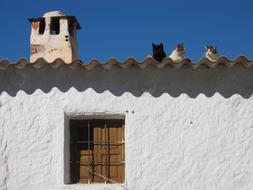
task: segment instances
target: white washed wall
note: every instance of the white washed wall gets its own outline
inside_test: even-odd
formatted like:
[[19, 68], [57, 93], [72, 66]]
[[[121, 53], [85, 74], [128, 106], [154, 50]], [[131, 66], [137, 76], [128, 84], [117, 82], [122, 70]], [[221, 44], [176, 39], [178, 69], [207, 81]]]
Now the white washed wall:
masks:
[[143, 70], [134, 67], [126, 70], [115, 67], [109, 71], [99, 68], [89, 71], [81, 69], [72, 70], [64, 66], [57, 69], [52, 69], [46, 66], [40, 69], [30, 67], [20, 70], [11, 67], [0, 73], [0, 190], [18, 190], [23, 189], [30, 190], [63, 190], [123, 189], [117, 185], [64, 185], [64, 175], [67, 171], [64, 167], [64, 130], [67, 126], [66, 118], [80, 115], [95, 114], [104, 115], [125, 114], [126, 121], [126, 187], [130, 190], [253, 190], [253, 70], [249, 68], [236, 67], [229, 69], [222, 66], [216, 69], [205, 69], [193, 70], [185, 68], [179, 70], [168, 68], [163, 69], [147, 68]]

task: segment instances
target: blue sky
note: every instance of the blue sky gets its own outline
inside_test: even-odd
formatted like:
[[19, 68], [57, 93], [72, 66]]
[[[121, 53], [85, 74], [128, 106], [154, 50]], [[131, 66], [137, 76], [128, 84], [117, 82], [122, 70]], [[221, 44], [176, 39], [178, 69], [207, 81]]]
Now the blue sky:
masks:
[[96, 58], [104, 62], [110, 58], [115, 56], [120, 62], [131, 56], [141, 60], [152, 52], [151, 45], [152, 42], [157, 43], [163, 42], [165, 47], [165, 51], [169, 54], [178, 42], [184, 42], [187, 52], [186, 56], [191, 58], [196, 61], [203, 56], [204, 52], [203, 45], [208, 44], [213, 44], [218, 46], [218, 50], [220, 54], [225, 55], [232, 59], [242, 54], [252, 59], [253, 57], [253, 0], [211, 0], [207, 1], [201, 0], [180, 0], [176, 1], [162, 0], [138, 0], [130, 0], [126, 1], [112, 0], [103, 1], [101, 0], [77, 0], [73, 1], [65, 0], [27, 0], [23, 1], [5, 0], [1, 0], [0, 5], [0, 19], [1, 23], [0, 32], [0, 59], [7, 58], [14, 62], [22, 57], [29, 58], [29, 46], [30, 24], [26, 19], [30, 17], [40, 17], [46, 12], [54, 10], [58, 10], [68, 15], [75, 15], [83, 28], [78, 32], [79, 52], [79, 57], [84, 63]]

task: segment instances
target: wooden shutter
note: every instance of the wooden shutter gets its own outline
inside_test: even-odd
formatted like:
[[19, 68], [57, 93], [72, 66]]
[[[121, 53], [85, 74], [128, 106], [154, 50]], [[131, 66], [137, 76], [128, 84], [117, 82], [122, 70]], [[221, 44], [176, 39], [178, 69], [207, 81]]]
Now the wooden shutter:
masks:
[[73, 183], [113, 183], [111, 182], [123, 183], [125, 178], [125, 158], [124, 127], [123, 120], [74, 120], [70, 123], [71, 143], [70, 147], [71, 157], [71, 178]]
[[74, 183], [92, 183], [93, 181], [93, 174], [89, 171], [92, 171], [93, 167], [92, 166], [94, 161], [93, 152], [93, 131], [89, 124], [86, 120], [71, 120], [70, 123], [70, 155], [70, 163], [71, 181]]
[[[102, 121], [95, 121], [94, 125], [97, 127], [94, 127], [94, 162], [96, 166], [94, 170], [98, 175], [95, 175], [94, 180], [95, 183], [112, 183], [112, 181], [119, 183], [123, 183], [125, 178], [124, 173], [125, 175], [125, 157], [124, 153], [125, 148], [124, 139], [124, 128], [122, 120], [104, 120]], [[111, 179], [106, 181], [106, 178]], [[104, 176], [104, 178], [100, 176], [100, 175]]]

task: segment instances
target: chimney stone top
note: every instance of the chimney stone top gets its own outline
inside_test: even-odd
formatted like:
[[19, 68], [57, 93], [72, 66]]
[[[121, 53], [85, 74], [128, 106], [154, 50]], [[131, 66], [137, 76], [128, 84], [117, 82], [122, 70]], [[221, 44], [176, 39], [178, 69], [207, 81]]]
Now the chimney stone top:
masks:
[[46, 13], [42, 16], [45, 18], [52, 17], [56, 17], [65, 16], [62, 12], [58, 11], [51, 11]]

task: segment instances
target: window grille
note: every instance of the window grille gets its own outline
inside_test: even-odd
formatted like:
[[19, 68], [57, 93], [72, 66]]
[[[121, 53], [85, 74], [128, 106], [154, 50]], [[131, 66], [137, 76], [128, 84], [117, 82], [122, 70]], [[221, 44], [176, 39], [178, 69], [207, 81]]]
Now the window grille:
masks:
[[112, 120], [102, 119], [95, 119], [91, 120], [70, 120], [70, 165], [71, 183], [123, 183], [125, 179], [125, 153], [124, 120], [116, 119]]

